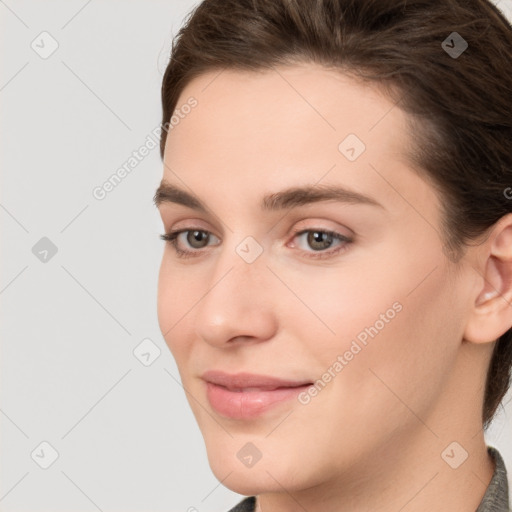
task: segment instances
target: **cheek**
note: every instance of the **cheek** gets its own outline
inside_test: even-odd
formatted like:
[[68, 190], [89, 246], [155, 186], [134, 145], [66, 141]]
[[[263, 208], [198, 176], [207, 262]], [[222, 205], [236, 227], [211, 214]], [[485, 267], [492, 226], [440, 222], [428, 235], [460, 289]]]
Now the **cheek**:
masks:
[[187, 322], [187, 314], [192, 310], [194, 305], [200, 296], [199, 291], [194, 289], [191, 284], [198, 281], [192, 277], [190, 270], [185, 270], [179, 271], [177, 266], [168, 261], [164, 255], [159, 273], [157, 300], [157, 311], [159, 326], [167, 345], [176, 359], [180, 359], [180, 355], [182, 348], [187, 346], [183, 339], [184, 334], [183, 329]]
[[[298, 339], [307, 347], [307, 357], [319, 378], [331, 368], [331, 373], [343, 375], [325, 396], [334, 393], [349, 394], [365, 404], [371, 403], [375, 390], [380, 388], [389, 402], [396, 402], [393, 391], [406, 400], [426, 408], [440, 390], [450, 366], [454, 365], [461, 333], [462, 317], [456, 310], [455, 289], [450, 285], [446, 268], [439, 253], [420, 256], [409, 255], [407, 260], [399, 261], [395, 258], [376, 258], [371, 265], [362, 261], [357, 265], [349, 265], [350, 272], [342, 268], [317, 269], [306, 278], [297, 276], [289, 281], [299, 297], [304, 297], [310, 312], [297, 313], [301, 304], [296, 305], [287, 321]], [[422, 382], [428, 382], [430, 386], [421, 386]]]
[[341, 354], [349, 349], [352, 341], [357, 340], [362, 347], [368, 346], [371, 340], [380, 338], [389, 330], [391, 325], [400, 323], [400, 317], [404, 315], [404, 306], [407, 301], [406, 294], [411, 290], [403, 271], [396, 274], [384, 265], [378, 265], [373, 261], [369, 264], [349, 264], [335, 268], [312, 268], [293, 274], [288, 271], [282, 279], [289, 284], [303, 304], [296, 300], [288, 303], [286, 324], [296, 331], [296, 339], [309, 346], [311, 350], [324, 364], [328, 362], [323, 355]]

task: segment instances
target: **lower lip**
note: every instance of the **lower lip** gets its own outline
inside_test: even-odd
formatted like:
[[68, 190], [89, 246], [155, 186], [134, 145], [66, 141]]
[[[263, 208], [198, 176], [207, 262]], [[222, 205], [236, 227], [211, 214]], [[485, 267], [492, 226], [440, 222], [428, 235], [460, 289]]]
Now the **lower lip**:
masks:
[[281, 388], [270, 391], [229, 391], [227, 388], [207, 382], [207, 397], [212, 407], [220, 414], [226, 417], [237, 419], [248, 419], [256, 417], [278, 404], [294, 398], [299, 394], [311, 386], [311, 384], [290, 388]]

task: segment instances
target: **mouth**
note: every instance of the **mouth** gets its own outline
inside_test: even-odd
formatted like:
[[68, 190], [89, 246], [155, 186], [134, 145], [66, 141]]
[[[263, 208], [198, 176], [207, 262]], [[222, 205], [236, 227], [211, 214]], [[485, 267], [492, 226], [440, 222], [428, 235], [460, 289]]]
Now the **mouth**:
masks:
[[250, 419], [262, 415], [267, 411], [294, 398], [314, 383], [310, 381], [284, 380], [268, 376], [243, 373], [232, 375], [223, 372], [211, 371], [202, 375], [206, 385], [206, 394], [211, 407], [222, 416], [233, 419]]

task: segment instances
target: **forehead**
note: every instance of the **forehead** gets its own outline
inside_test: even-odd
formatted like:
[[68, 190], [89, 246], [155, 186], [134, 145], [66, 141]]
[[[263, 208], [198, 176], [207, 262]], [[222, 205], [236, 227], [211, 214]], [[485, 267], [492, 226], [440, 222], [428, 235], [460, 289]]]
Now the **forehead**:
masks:
[[406, 114], [374, 84], [364, 83], [338, 71], [310, 63], [303, 63], [278, 67], [271, 70], [248, 71], [228, 69], [210, 71], [192, 80], [182, 92], [177, 103], [177, 110], [193, 96], [199, 104], [169, 132], [167, 144], [176, 154], [181, 145], [198, 141], [221, 151], [223, 147], [235, 145], [249, 152], [258, 145], [269, 153], [277, 148], [283, 150], [303, 142], [313, 142], [317, 145], [338, 149], [338, 145], [348, 134], [354, 134], [364, 141], [366, 148], [396, 156], [401, 156], [408, 131]]
[[[329, 181], [337, 181], [370, 193], [396, 196], [397, 188], [415, 186], [406, 153], [411, 141], [409, 117], [376, 85], [365, 83], [339, 71], [308, 63], [303, 63], [261, 71], [219, 70], [208, 72], [192, 80], [182, 92], [176, 106], [176, 113], [192, 96], [198, 104], [170, 130], [167, 138], [164, 161], [168, 165], [163, 177], [176, 182], [169, 168], [184, 176], [196, 191], [208, 192], [208, 183], [226, 184], [238, 192], [251, 194], [255, 188], [278, 189], [289, 185], [292, 176], [304, 183], [316, 183], [328, 174]], [[385, 184], [385, 175], [394, 172], [397, 184], [394, 190]]]

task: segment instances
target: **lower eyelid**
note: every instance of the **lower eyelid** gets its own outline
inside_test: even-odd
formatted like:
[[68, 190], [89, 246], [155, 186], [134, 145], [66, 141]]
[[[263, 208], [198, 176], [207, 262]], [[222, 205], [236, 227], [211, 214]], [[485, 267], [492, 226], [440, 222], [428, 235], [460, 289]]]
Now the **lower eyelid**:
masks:
[[[334, 257], [337, 253], [342, 252], [347, 249], [347, 246], [354, 240], [350, 237], [329, 229], [310, 228], [308, 229], [302, 229], [293, 233], [292, 240], [299, 236], [312, 232], [320, 232], [329, 234], [336, 240], [342, 243], [334, 247], [319, 251], [298, 249], [300, 252], [313, 259], [327, 258], [331, 256]], [[188, 228], [171, 231], [160, 237], [169, 242], [177, 253], [184, 255], [199, 255], [205, 251], [208, 247], [215, 247], [220, 243], [211, 244], [199, 249], [182, 248], [178, 247], [178, 238], [180, 235], [194, 231], [199, 231], [205, 233], [218, 240], [218, 237], [209, 231], [204, 229], [194, 228]], [[172, 237], [172, 242], [168, 239]]]

